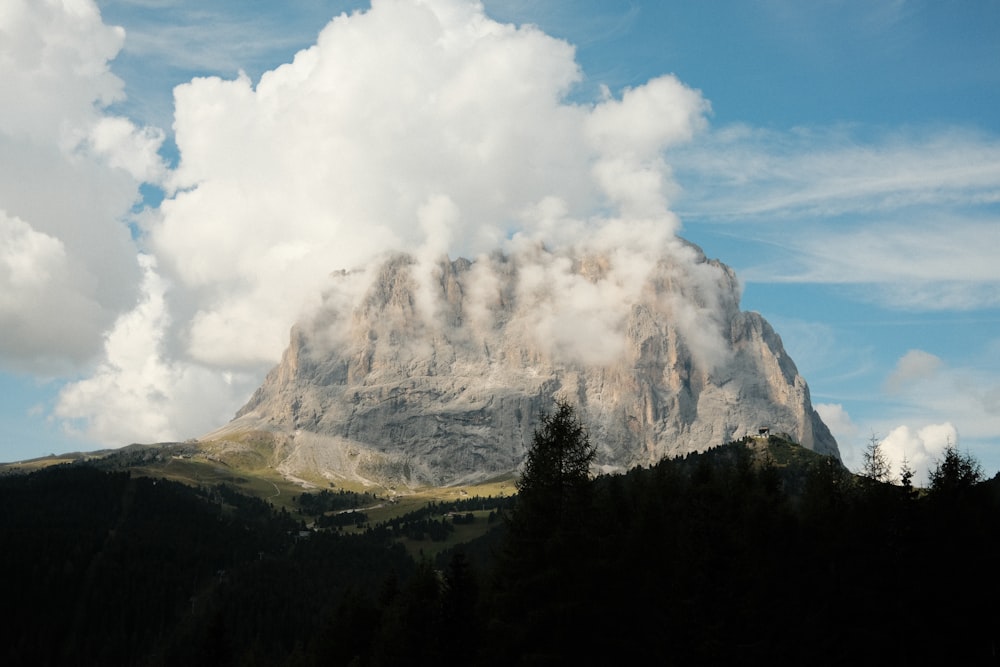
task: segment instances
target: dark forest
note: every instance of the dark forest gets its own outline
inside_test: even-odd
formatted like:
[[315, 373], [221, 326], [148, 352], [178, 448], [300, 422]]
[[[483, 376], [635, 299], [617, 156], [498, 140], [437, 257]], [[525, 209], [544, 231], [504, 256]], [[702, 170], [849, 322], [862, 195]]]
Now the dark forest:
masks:
[[[373, 525], [348, 533], [334, 522], [306, 531], [303, 520], [226, 486], [198, 487], [75, 463], [0, 479], [0, 523], [5, 604], [0, 660], [3, 665], [209, 665], [592, 664], [645, 662], [684, 665], [740, 662], [784, 664], [997, 664], [1000, 639], [997, 568], [1000, 557], [1000, 494], [997, 480], [982, 481], [975, 462], [951, 449], [924, 489], [850, 473], [838, 462], [781, 442], [762, 448], [743, 441], [618, 475], [587, 476], [587, 435], [564, 413], [544, 422], [513, 500], [491, 500], [495, 518], [483, 537], [430, 558], [413, 558], [400, 544], [401, 535], [449, 530], [449, 523], [476, 520], [461, 507], [437, 507]], [[329, 495], [306, 502], [314, 514], [346, 499]], [[784, 461], [781, 447], [801, 452]]]

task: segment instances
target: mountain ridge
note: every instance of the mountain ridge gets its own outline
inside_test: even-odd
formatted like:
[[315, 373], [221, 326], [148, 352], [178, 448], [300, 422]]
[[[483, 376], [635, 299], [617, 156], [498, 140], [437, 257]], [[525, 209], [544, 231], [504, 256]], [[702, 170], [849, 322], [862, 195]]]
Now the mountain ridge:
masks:
[[648, 252], [645, 263], [594, 250], [552, 251], [536, 244], [509, 254], [496, 253], [475, 259], [422, 258], [397, 252], [370, 271], [339, 274], [317, 313], [292, 328], [289, 345], [280, 361], [231, 423], [201, 438], [215, 441], [248, 431], [267, 431], [281, 436], [278, 468], [290, 476], [310, 472], [333, 480], [349, 478], [436, 485], [458, 484], [517, 470], [538, 418], [557, 398], [575, 404], [591, 431], [600, 470], [613, 471], [715, 446], [767, 427], [786, 432], [805, 447], [840, 458], [836, 442], [811, 405], [808, 388], [774, 330], [760, 314], [739, 310], [740, 288], [732, 270], [684, 241]]

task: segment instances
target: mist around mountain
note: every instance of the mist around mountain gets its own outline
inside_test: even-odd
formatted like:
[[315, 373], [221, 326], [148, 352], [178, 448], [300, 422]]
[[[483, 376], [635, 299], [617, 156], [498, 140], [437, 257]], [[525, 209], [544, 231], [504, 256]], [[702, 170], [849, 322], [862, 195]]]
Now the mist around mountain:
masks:
[[224, 447], [254, 431], [273, 434], [276, 469], [292, 477], [420, 486], [465, 484], [515, 472], [522, 463], [539, 414], [557, 400], [570, 401], [581, 414], [597, 442], [595, 465], [603, 471], [623, 471], [744, 437], [765, 427], [822, 454], [840, 456], [835, 439], [812, 406], [808, 387], [775, 331], [760, 314], [739, 309], [741, 286], [732, 270], [681, 239], [652, 237], [639, 247], [613, 248], [605, 239], [556, 249], [524, 241], [513, 252], [484, 255], [472, 260], [416, 254], [390, 254], [369, 270], [337, 275], [314, 313], [296, 324], [284, 356], [232, 422], [200, 439], [209, 447]]
[[[0, 562], [8, 607], [0, 650], [3, 665], [230, 665], [575, 664], [616, 663], [717, 664], [740, 661], [755, 664], [995, 664], [1000, 637], [995, 566], [1000, 553], [1000, 486], [943, 461], [930, 489], [883, 483], [847, 472], [838, 461], [775, 437], [742, 441], [585, 482], [558, 514], [545, 502], [520, 510], [521, 498], [465, 498], [376, 520], [370, 498], [335, 489], [307, 494], [308, 499], [248, 497], [231, 484], [184, 484], [138, 473], [157, 455], [152, 447], [0, 478]], [[457, 545], [454, 535], [472, 527], [480, 537]], [[416, 544], [454, 546], [416, 552]], [[343, 513], [356, 500], [364, 511]]]

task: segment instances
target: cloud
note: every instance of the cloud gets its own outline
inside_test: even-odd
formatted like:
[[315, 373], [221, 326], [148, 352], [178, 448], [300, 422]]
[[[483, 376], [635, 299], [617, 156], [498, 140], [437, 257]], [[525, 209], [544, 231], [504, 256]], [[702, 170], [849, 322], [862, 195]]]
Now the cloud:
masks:
[[104, 338], [104, 360], [88, 378], [66, 385], [60, 393], [55, 415], [70, 432], [92, 441], [118, 446], [132, 442], [169, 441], [208, 431], [231, 417], [230, 406], [253, 389], [251, 376], [214, 372], [197, 364], [171, 358], [164, 340], [170, 321], [166, 298], [170, 286], [158, 273], [155, 261], [151, 256], [141, 256], [143, 279], [141, 285], [142, 298], [135, 308], [120, 317]]
[[875, 438], [879, 444], [881, 453], [889, 460], [891, 478], [897, 481], [901, 479], [902, 468], [904, 464], [914, 473], [913, 484], [924, 485], [929, 481], [929, 473], [943, 457], [946, 448], [959, 446], [959, 436], [957, 428], [952, 422], [926, 423], [922, 426], [900, 425], [889, 428], [887, 435], [883, 437], [874, 432], [861, 443], [859, 429], [841, 404], [817, 404], [815, 407], [838, 441], [843, 462], [852, 471], [861, 472], [864, 465], [864, 453], [870, 445], [870, 438]]
[[958, 433], [953, 424], [946, 422], [938, 424], [932, 424], [916, 429], [903, 425], [892, 430], [880, 443], [881, 449], [891, 463], [894, 477], [898, 478], [904, 461], [914, 473], [914, 479], [916, 484], [926, 484], [929, 477], [929, 473], [943, 457], [945, 449], [950, 446], [958, 446]]
[[313, 3], [314, 6], [300, 6], [291, 11], [279, 4], [259, 3], [246, 11], [237, 11], [228, 3], [215, 3], [196, 0], [99, 0], [108, 16], [124, 15], [128, 18], [128, 37], [123, 50], [126, 55], [171, 71], [171, 75], [186, 72], [214, 73], [234, 75], [241, 69], [256, 70], [266, 57], [287, 57], [303, 43], [316, 38], [316, 20], [325, 21], [338, 11], [337, 7], [357, 4], [349, 1]]
[[925, 472], [927, 463], [940, 453], [945, 439], [950, 437], [952, 444], [958, 445], [958, 431], [961, 431], [962, 446], [990, 468], [997, 464], [996, 433], [1000, 431], [1000, 375], [994, 343], [980, 350], [969, 348], [967, 364], [948, 364], [942, 359], [923, 350], [910, 350], [901, 357], [883, 384], [883, 389], [892, 402], [892, 414], [877, 418], [873, 426], [876, 433], [889, 433], [888, 440], [900, 443], [896, 448], [896, 464], [904, 452], [913, 466], [915, 457], [924, 462], [920, 472]]
[[1000, 138], [983, 132], [953, 127], [917, 129], [864, 138], [848, 127], [798, 129], [786, 132], [734, 125], [707, 134], [689, 147], [674, 151], [675, 168], [685, 185], [686, 196], [678, 212], [685, 218], [740, 222], [755, 218], [777, 219], [838, 216], [850, 213], [875, 213], [919, 206], [982, 205], [1000, 202]]
[[93, 2], [56, 3], [9, 0], [0, 14], [1, 49], [0, 68], [5, 84], [1, 93], [4, 103], [0, 107], [0, 125], [6, 135], [25, 135], [33, 139], [47, 141], [56, 138], [72, 144], [80, 127], [65, 122], [91, 119], [95, 114], [95, 106], [105, 106], [123, 97], [123, 83], [109, 71], [108, 63], [120, 50], [124, 37], [123, 29], [104, 25]]
[[120, 312], [134, 304], [139, 270], [127, 223], [142, 181], [157, 181], [164, 173], [157, 152], [163, 133], [107, 113], [108, 106], [123, 99], [123, 83], [109, 70], [109, 63], [120, 50], [124, 37], [122, 29], [104, 25], [94, 3], [86, 1], [63, 3], [10, 0], [0, 12], [0, 105], [0, 232], [5, 242], [0, 251], [0, 293], [4, 294], [0, 311], [0, 369], [54, 374], [78, 369], [100, 351], [101, 337]]
[[74, 271], [62, 242], [53, 236], [37, 231], [19, 218], [9, 217], [0, 209], [0, 321], [4, 329], [3, 343], [0, 347], [0, 359], [8, 368], [33, 370], [48, 369], [49, 364], [60, 365], [52, 357], [80, 358], [88, 355], [101, 326], [101, 307], [94, 299], [91, 290], [81, 289], [74, 279]]
[[[667, 207], [675, 191], [664, 149], [691, 139], [704, 125], [708, 102], [670, 75], [591, 102], [570, 101], [583, 79], [572, 45], [533, 28], [490, 20], [479, 3], [452, 0], [422, 2], [374, 2], [371, 10], [334, 17], [312, 46], [256, 79], [199, 77], [175, 88], [174, 134], [180, 162], [167, 175], [141, 158], [162, 138], [153, 131], [131, 130], [112, 121], [96, 122], [87, 149], [123, 175], [161, 181], [168, 195], [158, 208], [138, 217], [146, 253], [138, 306], [120, 315], [103, 340], [104, 357], [93, 374], [65, 388], [56, 414], [79, 431], [112, 445], [139, 438], [199, 436], [195, 426], [232, 413], [253, 387], [219, 384], [218, 377], [259, 379], [286, 346], [290, 324], [314, 311], [323, 298], [340, 304], [361, 289], [356, 283], [340, 296], [330, 274], [363, 268], [394, 250], [412, 251], [423, 267], [416, 275], [426, 280], [440, 255], [477, 257], [501, 248], [513, 253], [541, 245], [606, 253], [616, 268], [614, 280], [594, 283], [573, 275], [563, 260], [570, 252], [549, 254], [538, 278], [566, 287], [559, 313], [579, 323], [561, 349], [572, 355], [593, 349], [620, 326], [622, 318], [601, 308], [633, 291], [680, 223]], [[712, 277], [705, 274], [699, 311], [690, 313], [691, 327], [710, 324]], [[184, 417], [189, 407], [200, 406], [202, 419]], [[540, 336], [546, 331], [544, 317], [535, 322]], [[432, 315], [436, 305], [428, 301], [420, 307]]]
[[892, 394], [897, 394], [913, 383], [931, 378], [943, 367], [943, 362], [939, 357], [920, 350], [913, 349], [908, 351], [897, 363], [895, 368], [885, 382], [886, 391]]
[[671, 150], [671, 163], [681, 187], [673, 206], [689, 226], [710, 224], [725, 229], [719, 233], [746, 240], [756, 251], [739, 263], [740, 248], [734, 244], [735, 261], [745, 282], [840, 285], [854, 299], [901, 311], [964, 311], [1000, 307], [1000, 270], [991, 249], [1000, 243], [1000, 218], [996, 217], [1000, 194], [1000, 136], [971, 128], [940, 126], [911, 127], [893, 131], [847, 126], [800, 128], [784, 131], [731, 125], [700, 134], [690, 143]]
[[[198, 79], [177, 89], [175, 130], [181, 161], [171, 181], [179, 193], [161, 206], [161, 218], [149, 228], [151, 246], [172, 279], [198, 297], [190, 331], [190, 354], [209, 364], [252, 364], [273, 360], [285, 343], [287, 327], [314, 300], [331, 270], [356, 268], [391, 248], [414, 249], [447, 239], [450, 253], [474, 256], [497, 248], [514, 234], [559, 233], [556, 222], [542, 212], [558, 201], [559, 218], [575, 231], [601, 226], [607, 212], [642, 213], [642, 219], [675, 225], [664, 207], [668, 173], [659, 156], [664, 147], [687, 138], [698, 127], [705, 105], [698, 94], [667, 77], [590, 107], [566, 103], [566, 95], [581, 76], [570, 45], [528, 26], [519, 28], [490, 21], [477, 4], [442, 0], [428, 3], [377, 3], [370, 11], [337, 17], [321, 32], [317, 45], [298, 53], [292, 62], [264, 74], [255, 87], [248, 77]], [[428, 206], [447, 200], [448, 215], [432, 221]], [[639, 187], [621, 186], [638, 173], [643, 176]], [[629, 130], [616, 129], [617, 121], [629, 121]], [[252, 328], [258, 333], [250, 339], [241, 333]]]
[[950, 420], [961, 425], [963, 433], [967, 438], [988, 438], [1000, 429], [1000, 410], [996, 400], [1000, 387], [1000, 372], [992, 345], [982, 350], [968, 350], [969, 362], [963, 365], [948, 365], [936, 356], [920, 350], [909, 350], [898, 362], [884, 384], [884, 389], [897, 400], [905, 401], [910, 407], [911, 423], [916, 422], [920, 415], [947, 414], [953, 415]]
[[854, 439], [858, 434], [858, 428], [853, 422], [849, 414], [841, 404], [825, 403], [818, 403], [813, 406], [824, 422], [834, 435], [838, 442], [847, 442]]
[[[572, 45], [533, 28], [493, 22], [476, 2], [375, 2], [372, 10], [341, 15], [327, 25], [314, 45], [259, 76], [261, 57], [289, 47], [244, 25], [183, 10], [165, 31], [140, 24], [128, 34], [103, 23], [92, 2], [32, 3], [16, 0], [0, 11], [0, 29], [17, 39], [0, 39], [0, 236], [0, 324], [9, 335], [0, 340], [0, 361], [6, 369], [84, 372], [62, 392], [56, 416], [78, 432], [108, 444], [197, 436], [230, 416], [285, 347], [290, 324], [326, 299], [348, 304], [358, 285], [336, 295], [329, 274], [364, 267], [395, 248], [415, 251], [430, 281], [430, 266], [444, 253], [474, 257], [499, 247], [516, 254], [544, 244], [551, 252], [535, 278], [561, 286], [567, 296], [558, 304], [540, 304], [534, 330], [573, 358], [608, 355], [621, 319], [617, 309], [647, 272], [651, 258], [681, 225], [673, 207], [696, 222], [751, 222], [757, 233], [791, 251], [780, 272], [761, 265], [740, 276], [752, 280], [856, 282], [869, 294], [905, 307], [973, 308], [996, 303], [1000, 279], [987, 253], [995, 246], [999, 143], [994, 135], [931, 127], [871, 138], [845, 127], [784, 132], [736, 127], [706, 133], [707, 100], [671, 76], [587, 100], [599, 83], [583, 76]], [[995, 431], [996, 375], [969, 365], [901, 385], [895, 397], [913, 410], [891, 424], [954, 420], [968, 442]], [[115, 115], [130, 105], [120, 78], [138, 55], [169, 68], [177, 81], [173, 122], [180, 161], [170, 172], [157, 155], [166, 133]], [[694, 301], [677, 304], [678, 326], [687, 327], [706, 365], [723, 353], [715, 336], [695, 335], [718, 330], [717, 269], [691, 265]], [[564, 259], [606, 253], [614, 272], [598, 284], [572, 276]], [[168, 196], [158, 209], [133, 213], [141, 181], [163, 185]], [[873, 231], [841, 223], [861, 213], [872, 221]], [[226, 75], [190, 80], [187, 67]], [[489, 295], [490, 276], [484, 267], [476, 288]], [[241, 30], [243, 46], [219, 48]], [[553, 327], [556, 312], [576, 326]], [[208, 23], [223, 39], [206, 37]]]
[[783, 132], [735, 125], [699, 135], [697, 142], [672, 150], [672, 164], [683, 189], [676, 207], [685, 221], [728, 225], [731, 232], [766, 244], [765, 250], [740, 271], [747, 282], [823, 283], [860, 286], [855, 296], [895, 310], [967, 310], [1000, 306], [1000, 271], [990, 249], [1000, 242], [1000, 223], [995, 208], [1000, 199], [1000, 137], [985, 132], [953, 127], [927, 127], [862, 136], [859, 129], [844, 127], [800, 129]]
[[821, 224], [796, 232], [783, 226], [763, 236], [783, 234], [783, 239], [774, 243], [782, 250], [782, 262], [752, 267], [741, 273], [746, 280], [760, 282], [785, 282], [857, 285], [856, 297], [898, 310], [936, 310], [961, 311], [1000, 306], [1000, 269], [988, 250], [1000, 241], [1000, 220], [984, 216], [940, 214], [933, 218], [926, 214], [912, 216], [905, 221], [867, 219], [862, 223], [839, 222], [834, 229]]
[[996, 433], [1000, 431], [1000, 371], [997, 340], [980, 348], [968, 347], [964, 350], [965, 362], [958, 365], [921, 349], [910, 349], [898, 359], [881, 384], [881, 393], [866, 390], [850, 398], [850, 415], [847, 405], [839, 403], [818, 403], [814, 406], [837, 439], [843, 461], [850, 470], [860, 471], [863, 464], [863, 454], [871, 433], [881, 440], [888, 440], [897, 473], [905, 453], [911, 466], [918, 471], [916, 483], [924, 483], [927, 470], [932, 467], [949, 438], [952, 445], [958, 445], [960, 431], [962, 448], [982, 462], [987, 469], [995, 469], [997, 462]]
[[93, 155], [104, 162], [109, 168], [124, 171], [139, 183], [160, 184], [165, 176], [165, 166], [159, 155], [159, 150], [164, 140], [165, 136], [161, 129], [149, 127], [136, 128], [131, 121], [121, 117], [105, 117], [99, 119], [92, 127], [86, 144]]

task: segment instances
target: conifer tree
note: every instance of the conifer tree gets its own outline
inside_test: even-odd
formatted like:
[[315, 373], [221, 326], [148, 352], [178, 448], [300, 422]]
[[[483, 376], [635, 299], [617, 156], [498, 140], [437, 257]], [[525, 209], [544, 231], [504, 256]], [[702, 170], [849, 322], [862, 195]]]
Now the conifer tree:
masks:
[[[569, 657], [581, 647], [581, 630], [590, 625], [582, 618], [589, 606], [585, 587], [580, 585], [593, 571], [592, 549], [588, 548], [593, 520], [591, 466], [595, 453], [586, 430], [568, 403], [559, 401], [553, 413], [543, 416], [533, 438], [517, 488], [518, 492], [503, 556], [498, 571], [500, 585], [497, 611], [501, 626], [512, 631], [505, 635], [503, 649], [524, 661], [551, 664], [580, 664]], [[525, 609], [532, 609], [532, 623], [526, 623], [520, 618]]]
[[870, 439], [863, 456], [863, 464], [862, 475], [871, 481], [883, 483], [892, 481], [891, 468], [891, 464], [888, 458], [883, 451], [882, 444], [876, 435], [873, 433]]
[[959, 452], [955, 446], [949, 443], [945, 451], [944, 457], [930, 473], [930, 489], [932, 494], [938, 497], [951, 499], [962, 495], [983, 479], [983, 472], [980, 464], [971, 454]]
[[554, 413], [542, 417], [541, 423], [534, 433], [532, 445], [528, 452], [523, 472], [517, 483], [518, 499], [515, 518], [518, 522], [562, 527], [576, 515], [585, 510], [590, 486], [590, 466], [595, 455], [595, 449], [590, 443], [587, 431], [577, 418], [573, 406], [560, 400]]

